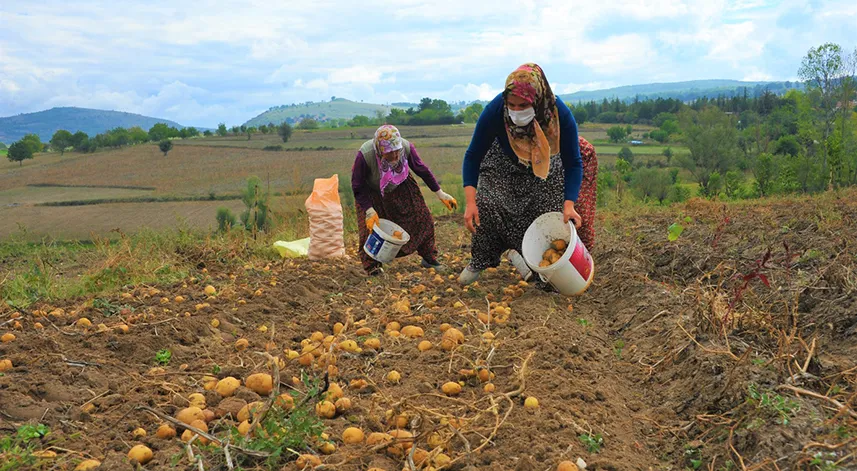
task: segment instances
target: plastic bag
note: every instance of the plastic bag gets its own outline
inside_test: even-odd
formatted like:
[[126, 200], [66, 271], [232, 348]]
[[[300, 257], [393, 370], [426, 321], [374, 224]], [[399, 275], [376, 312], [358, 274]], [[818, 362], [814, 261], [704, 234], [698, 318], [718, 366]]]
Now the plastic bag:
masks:
[[310, 238], [306, 238], [293, 241], [276, 241], [273, 245], [280, 255], [284, 258], [288, 257], [293, 258], [307, 256], [310, 242]]
[[334, 174], [331, 178], [323, 179], [315, 179], [312, 193], [307, 199], [305, 204], [309, 218], [310, 241], [308, 251], [308, 257], [312, 260], [345, 256], [343, 228], [343, 214], [338, 191], [339, 185], [338, 175]]

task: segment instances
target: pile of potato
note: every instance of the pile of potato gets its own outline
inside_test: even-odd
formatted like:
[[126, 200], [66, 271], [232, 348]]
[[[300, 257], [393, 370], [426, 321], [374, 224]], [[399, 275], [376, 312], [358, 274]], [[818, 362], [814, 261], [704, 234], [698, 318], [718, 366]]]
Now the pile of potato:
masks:
[[544, 252], [542, 260], [538, 265], [543, 268], [547, 267], [557, 262], [565, 252], [568, 245], [566, 241], [561, 239], [557, 239], [552, 242], [550, 248]]

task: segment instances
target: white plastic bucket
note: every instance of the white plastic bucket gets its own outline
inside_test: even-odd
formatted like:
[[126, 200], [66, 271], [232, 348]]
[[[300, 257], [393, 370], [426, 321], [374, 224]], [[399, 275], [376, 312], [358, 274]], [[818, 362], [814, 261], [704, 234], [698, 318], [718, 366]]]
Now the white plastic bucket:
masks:
[[[408, 233], [402, 228], [391, 221], [384, 219], [379, 219], [379, 222], [374, 226], [367, 239], [363, 247], [365, 252], [372, 258], [381, 263], [388, 263], [394, 260], [403, 246], [409, 241], [410, 237]], [[395, 231], [399, 231], [403, 234], [401, 239], [396, 238], [392, 235]]]
[[[530, 226], [525, 233], [522, 244], [522, 254], [526, 262], [534, 272], [538, 273], [542, 280], [549, 283], [563, 295], [569, 296], [582, 294], [590, 285], [594, 276], [594, 264], [588, 250], [579, 239], [575, 227], [571, 222], [563, 223], [563, 214], [558, 212], [550, 212], [538, 217]], [[559, 239], [565, 240], [568, 244], [565, 252], [558, 261], [548, 267], [539, 267], [544, 252], [550, 248], [552, 242]]]

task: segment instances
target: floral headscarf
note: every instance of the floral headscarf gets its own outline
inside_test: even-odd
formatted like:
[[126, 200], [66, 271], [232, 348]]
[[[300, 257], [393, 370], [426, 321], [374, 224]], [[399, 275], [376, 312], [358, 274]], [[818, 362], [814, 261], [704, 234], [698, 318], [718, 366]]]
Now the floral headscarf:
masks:
[[[404, 150], [404, 143], [399, 131], [395, 126], [389, 125], [384, 125], [376, 130], [374, 137], [374, 142], [375, 154], [380, 174], [380, 191], [383, 196], [386, 187], [391, 184], [395, 188], [407, 179], [409, 172], [409, 167], [407, 161], [407, 155]], [[400, 151], [400, 159], [395, 163], [391, 164], [384, 159], [382, 155], [392, 151]]]
[[511, 94], [524, 99], [534, 106], [535, 119], [525, 126], [518, 126], [513, 123], [508, 113], [508, 109], [504, 108], [505, 128], [512, 148], [521, 163], [532, 166], [534, 174], [543, 179], [547, 179], [550, 163], [550, 156], [559, 152], [560, 137], [558, 113], [556, 99], [540, 66], [533, 63], [527, 63], [519, 67], [508, 76], [503, 94], [505, 100]]

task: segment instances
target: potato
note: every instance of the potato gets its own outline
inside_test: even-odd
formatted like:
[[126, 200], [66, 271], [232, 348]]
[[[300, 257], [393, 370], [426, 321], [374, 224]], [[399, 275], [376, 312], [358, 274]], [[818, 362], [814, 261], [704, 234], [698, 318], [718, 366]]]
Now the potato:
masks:
[[329, 401], [322, 401], [317, 404], [315, 409], [318, 416], [323, 418], [330, 419], [334, 417], [336, 412], [335, 405]]
[[[181, 436], [181, 440], [185, 443], [189, 442], [197, 434], [189, 429], [186, 429]], [[203, 421], [195, 421], [190, 425], [202, 431], [207, 433], [208, 429], [207, 424]], [[202, 444], [207, 444], [208, 440], [201, 436], [196, 440]]]
[[90, 471], [94, 470], [100, 466], [101, 462], [93, 459], [89, 459], [81, 462], [74, 468], [74, 471]]
[[294, 406], [294, 398], [289, 394], [280, 394], [275, 400], [274, 405], [283, 409], [287, 411], [292, 409]]
[[203, 410], [204, 418], [204, 422], [208, 423], [212, 421], [216, 418], [216, 416], [215, 412], [209, 409], [205, 409]]
[[414, 339], [415, 338], [420, 338], [424, 336], [424, 331], [421, 327], [410, 325], [401, 329], [401, 334], [406, 337]]
[[199, 407], [197, 408], [204, 409], [206, 406], [206, 401], [205, 396], [199, 393], [193, 393], [188, 396], [188, 401], [190, 406]]
[[246, 378], [245, 383], [247, 388], [262, 396], [266, 396], [270, 395], [273, 389], [273, 380], [271, 375], [266, 373], [257, 373], [251, 375]]
[[213, 286], [209, 285], [207, 285], [204, 289], [204, 293], [209, 296], [213, 296], [216, 294], [216, 290]]
[[386, 380], [391, 383], [398, 383], [401, 379], [401, 374], [395, 370], [391, 370], [386, 376]]
[[146, 430], [142, 428], [135, 428], [137, 429], [133, 430], [132, 435], [135, 438], [141, 438], [146, 436], [147, 434]]
[[432, 432], [427, 439], [427, 443], [430, 448], [433, 449], [444, 445], [445, 442], [442, 435], [436, 432]]
[[355, 444], [362, 443], [364, 439], [364, 433], [361, 429], [354, 427], [349, 427], [344, 430], [342, 435], [342, 439], [344, 443], [349, 444]]
[[461, 393], [462, 389], [460, 384], [456, 382], [447, 382], [441, 388], [443, 393], [449, 396], [456, 396]]
[[481, 383], [486, 383], [491, 380], [491, 375], [490, 370], [482, 368], [484, 369], [480, 369], [477, 375]]
[[204, 413], [200, 408], [192, 406], [181, 410], [176, 414], [176, 419], [185, 424], [190, 424], [197, 420], [204, 420]]
[[387, 448], [388, 453], [392, 454], [392, 455], [401, 457], [408, 453], [413, 445], [413, 434], [404, 430], [397, 429], [390, 431], [389, 435], [393, 438], [393, 444]]
[[157, 438], [168, 440], [176, 437], [177, 432], [174, 428], [167, 424], [162, 424], [157, 430], [155, 434]]
[[75, 322], [78, 327], [87, 328], [91, 327], [92, 325], [91, 321], [87, 318], [84, 317], [79, 319]]
[[559, 463], [557, 467], [557, 471], [579, 471], [579, 469], [575, 463], [571, 461], [563, 461]]
[[326, 455], [330, 455], [336, 452], [336, 447], [334, 443], [327, 441], [329, 442], [325, 442], [318, 448], [321, 453]]
[[0, 336], [0, 340], [4, 343], [8, 343], [13, 341], [17, 338], [14, 334], [10, 333], [4, 333], [1, 338]]
[[244, 435], [246, 436], [250, 431], [251, 427], [249, 421], [244, 420], [240, 423], [237, 428], [239, 434]]
[[343, 413], [348, 410], [352, 408], [352, 403], [351, 399], [342, 397], [335, 401], [335, 408], [337, 413]]
[[220, 380], [216, 385], [214, 389], [219, 394], [223, 397], [231, 397], [235, 392], [241, 384], [239, 380], [233, 377], [227, 377]]
[[132, 447], [127, 456], [131, 461], [144, 465], [150, 461], [151, 461], [153, 457], [153, 453], [151, 449], [144, 445], [137, 445]]
[[495, 390], [495, 385], [491, 383], [486, 383], [483, 388], [484, 392], [489, 393], [489, 394], [494, 392]]
[[327, 398], [331, 401], [335, 401], [340, 398], [344, 397], [344, 391], [338, 383], [330, 383], [328, 387]]
[[532, 396], [528, 397], [527, 397], [524, 404], [525, 408], [530, 409], [536, 409], [539, 407], [539, 403], [538, 399]]
[[372, 333], [372, 329], [368, 327], [361, 327], [355, 331], [355, 335], [359, 337], [362, 337], [370, 335]]
[[263, 406], [263, 403], [259, 401], [255, 401], [244, 406], [238, 413], [236, 419], [240, 422], [247, 421], [251, 420], [252, 416], [256, 414], [260, 411]]
[[422, 352], [424, 352], [432, 349], [433, 347], [432, 343], [429, 341], [421, 341], [418, 345], [418, 350]]
[[377, 445], [385, 443], [390, 443], [393, 441], [393, 437], [386, 433], [379, 432], [370, 433], [366, 440], [366, 444], [371, 447], [377, 446]]
[[381, 347], [381, 343], [379, 339], [374, 337], [368, 339], [364, 342], [364, 346], [369, 349], [372, 350], [379, 350]]
[[0, 361], [0, 372], [4, 372], [13, 369], [13, 365], [10, 359], [4, 359]]
[[551, 248], [558, 252], [563, 253], [566, 249], [568, 245], [566, 241], [562, 239], [557, 239], [551, 243]]
[[539, 266], [539, 267], [544, 268], [548, 267], [552, 264], [551, 263], [549, 260], [544, 260], [544, 259], [540, 261]]
[[398, 331], [402, 328], [401, 327], [400, 323], [394, 321], [387, 324], [386, 329], [388, 331]]
[[295, 463], [298, 469], [303, 469], [308, 466], [313, 467], [319, 466], [322, 464], [320, 459], [317, 456], [308, 454], [301, 454], [297, 459]]
[[240, 352], [241, 351], [245, 350], [249, 345], [249, 341], [246, 339], [241, 339], [237, 340], [235, 344], [235, 349]]
[[553, 256], [557, 255], [557, 251], [551, 248], [550, 248], [543, 253], [543, 259], [546, 260], [550, 260]]

